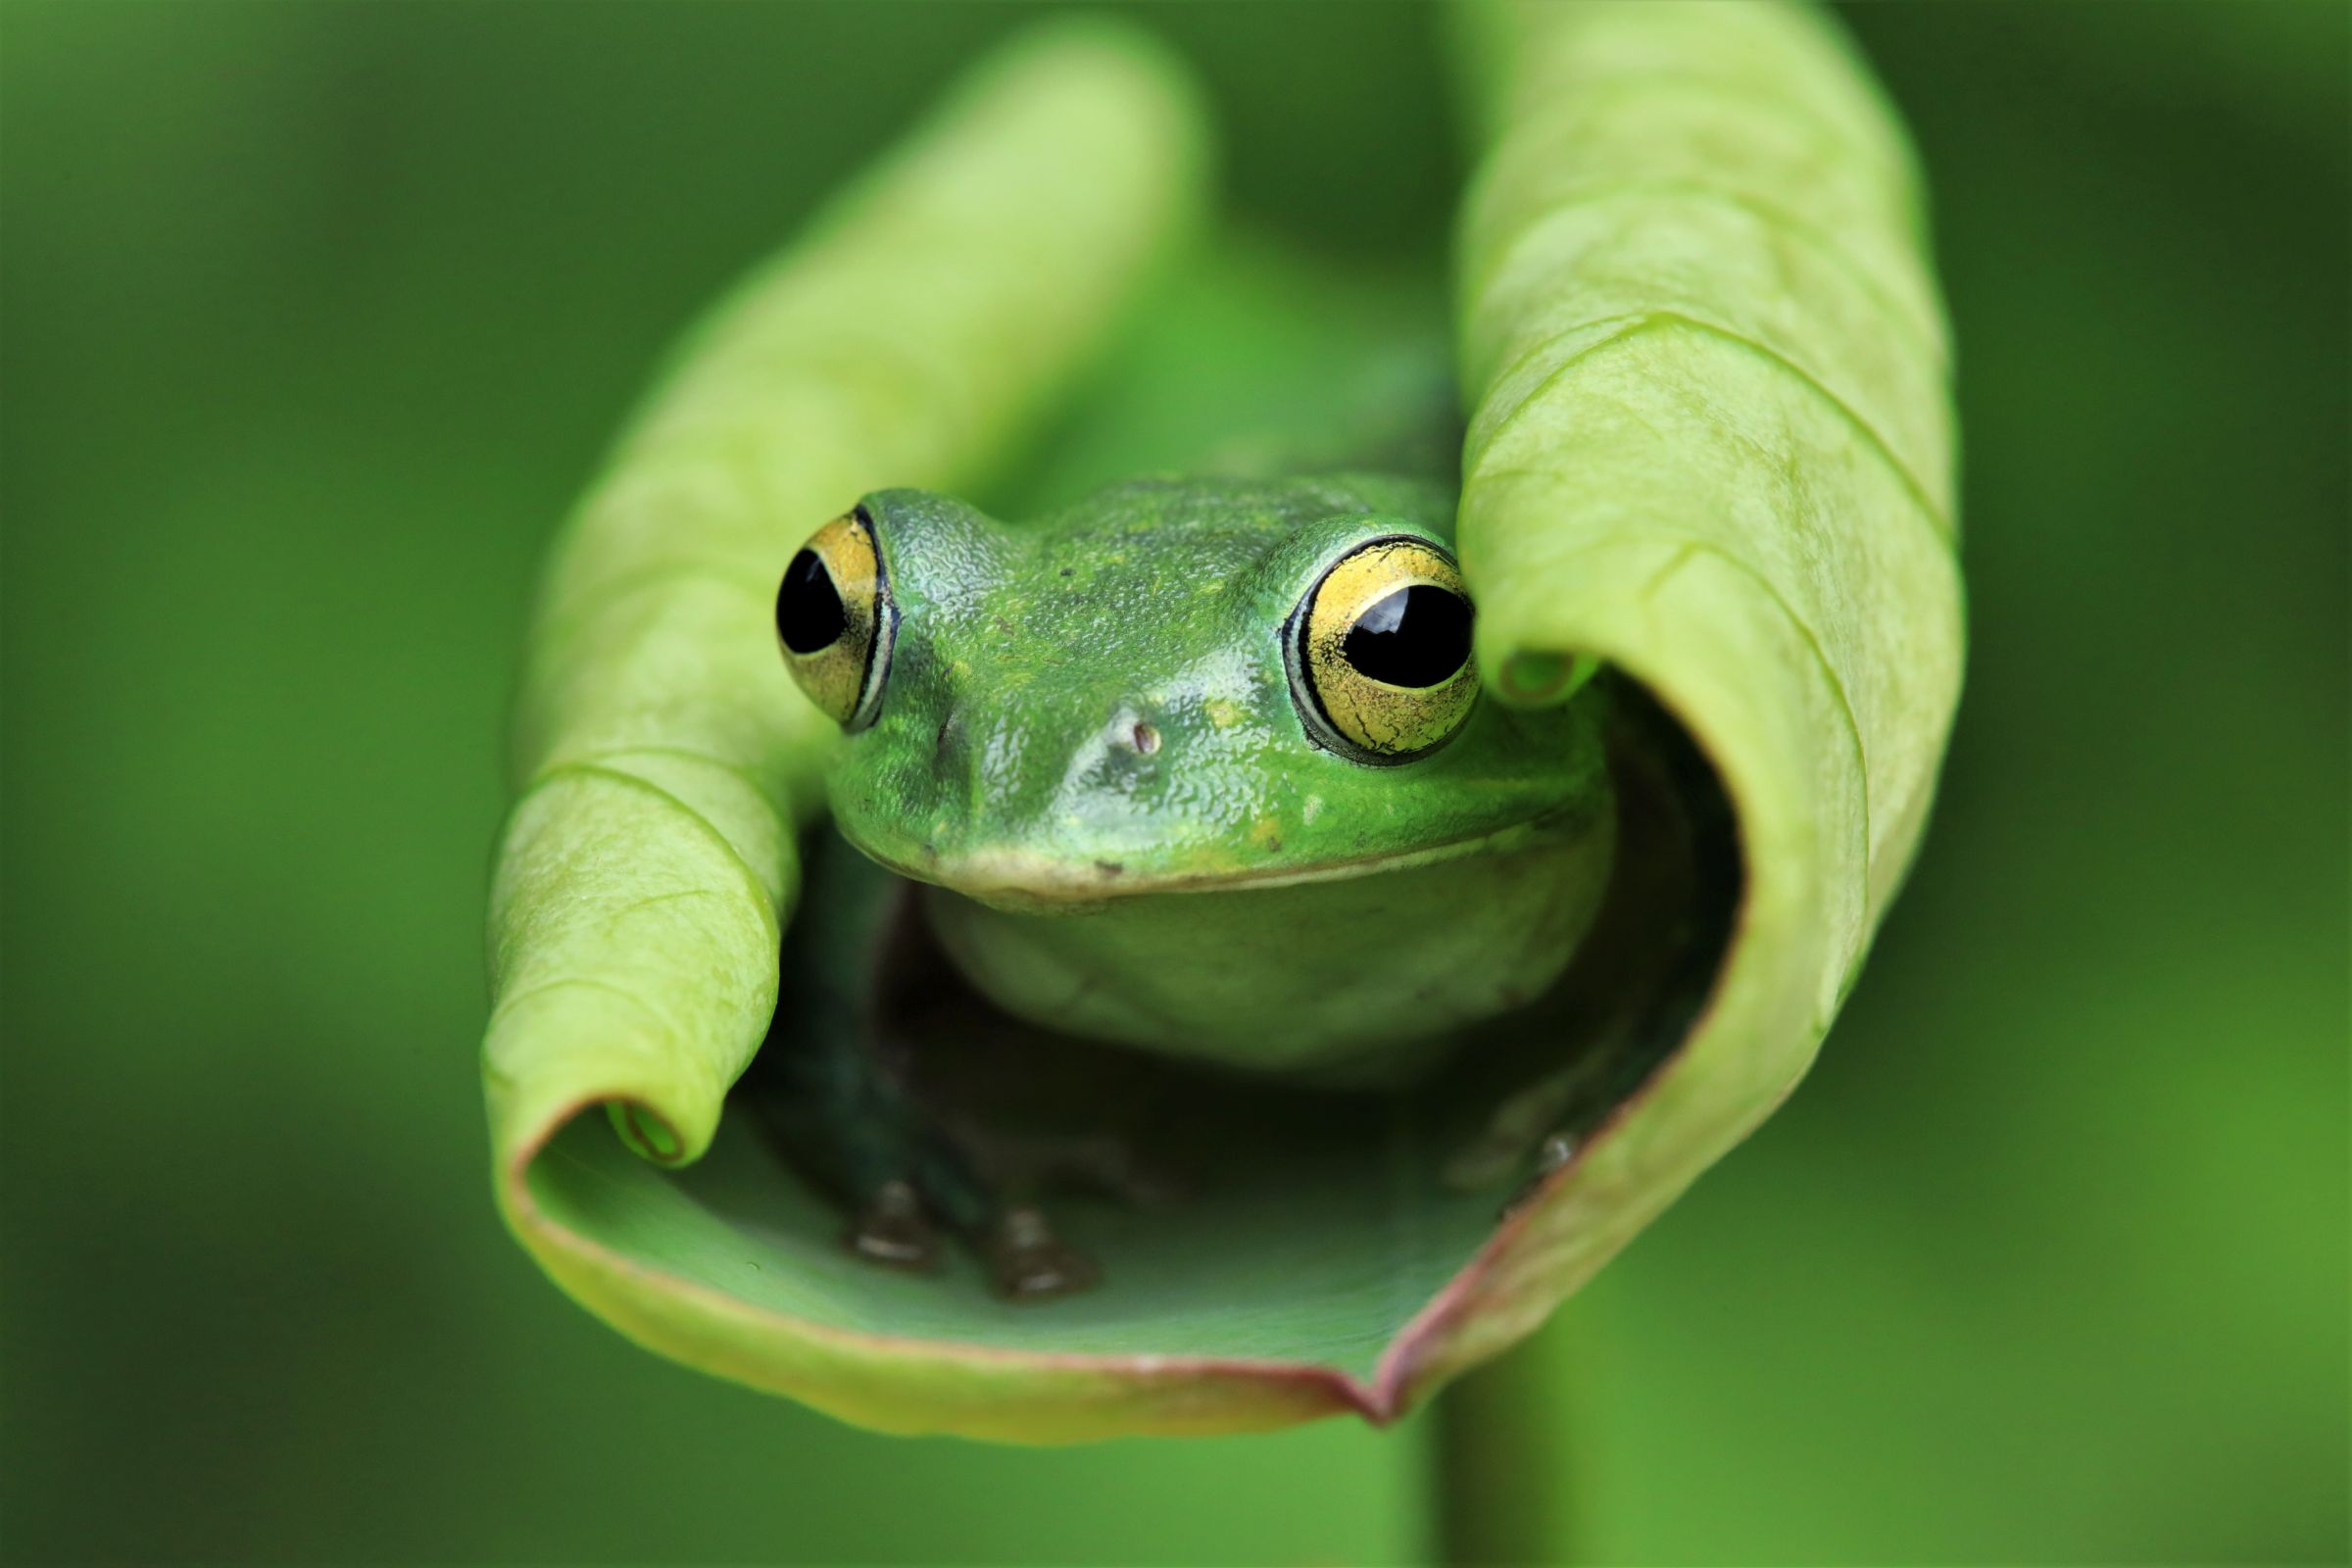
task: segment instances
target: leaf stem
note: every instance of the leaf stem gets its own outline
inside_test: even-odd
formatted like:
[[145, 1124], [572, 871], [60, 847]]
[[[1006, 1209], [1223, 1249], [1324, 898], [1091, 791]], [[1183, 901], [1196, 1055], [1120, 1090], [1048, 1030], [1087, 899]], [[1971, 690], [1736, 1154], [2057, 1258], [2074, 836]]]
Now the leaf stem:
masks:
[[1576, 1562], [1584, 1523], [1580, 1473], [1585, 1457], [1577, 1437], [1574, 1304], [1558, 1313], [1530, 1340], [1451, 1385], [1437, 1402], [1437, 1558], [1449, 1568], [1501, 1564], [1565, 1564]]

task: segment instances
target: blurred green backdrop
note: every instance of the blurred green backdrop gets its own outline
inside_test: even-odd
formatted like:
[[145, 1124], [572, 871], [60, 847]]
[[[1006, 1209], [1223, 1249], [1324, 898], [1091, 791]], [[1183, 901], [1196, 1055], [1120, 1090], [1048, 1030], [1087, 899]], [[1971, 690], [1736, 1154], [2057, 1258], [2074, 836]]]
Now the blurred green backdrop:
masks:
[[[1427, 1552], [1429, 1434], [1328, 1426], [1275, 1439], [1036, 1453], [874, 1438], [653, 1360], [562, 1299], [496, 1226], [475, 1082], [485, 861], [502, 807], [499, 732], [537, 553], [669, 335], [1023, 12], [986, 5], [6, 4], [0, 12], [0, 493], [4, 537], [5, 1215], [0, 1544], [12, 1559], [1391, 1562]], [[1973, 620], [1971, 680], [1937, 822], [1905, 901], [1808, 1088], [1563, 1315], [1579, 1377], [1569, 1489], [1592, 1559], [1624, 1562], [2327, 1561], [2347, 1555], [2347, 340], [2346, 11], [2277, 4], [1875, 6], [1849, 15], [1922, 141], [1960, 346]], [[1153, 8], [1217, 92], [1242, 214], [1325, 255], [1438, 274], [1455, 173], [1433, 14], [1417, 5]]]

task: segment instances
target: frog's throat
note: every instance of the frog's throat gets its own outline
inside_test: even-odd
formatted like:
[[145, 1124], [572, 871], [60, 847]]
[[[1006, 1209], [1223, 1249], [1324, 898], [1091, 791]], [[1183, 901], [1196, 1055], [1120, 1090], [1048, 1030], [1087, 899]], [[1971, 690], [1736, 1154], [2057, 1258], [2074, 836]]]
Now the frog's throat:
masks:
[[1399, 852], [1271, 867], [1213, 865], [1177, 872], [1152, 872], [1108, 859], [1073, 858], [1021, 848], [1004, 848], [905, 861], [851, 839], [855, 847], [891, 872], [1000, 907], [1078, 911], [1085, 906], [1141, 895], [1226, 892], [1246, 888], [1270, 888], [1335, 881], [1405, 869], [1480, 855], [1506, 854], [1573, 830], [1583, 814], [1569, 809], [1515, 823], [1503, 828]]

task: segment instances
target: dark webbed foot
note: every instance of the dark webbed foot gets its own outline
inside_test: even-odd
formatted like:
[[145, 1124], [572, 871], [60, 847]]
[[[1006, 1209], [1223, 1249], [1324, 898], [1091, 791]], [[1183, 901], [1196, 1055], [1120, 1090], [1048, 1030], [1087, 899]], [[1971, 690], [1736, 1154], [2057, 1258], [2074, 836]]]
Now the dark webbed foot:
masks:
[[[843, 1246], [858, 1259], [899, 1270], [937, 1273], [952, 1244], [969, 1249], [1000, 1297], [1018, 1301], [1049, 1299], [1089, 1288], [1101, 1279], [1097, 1265], [1059, 1238], [1034, 1203], [1039, 1194], [1077, 1188], [1128, 1197], [1154, 1190], [1134, 1165], [1123, 1141], [1082, 1121], [1032, 1139], [1018, 1130], [1023, 1110], [1059, 1081], [1025, 1049], [1033, 1034], [987, 1008], [954, 982], [903, 884], [828, 834], [808, 846], [806, 905], [825, 917], [795, 922], [780, 955], [782, 994], [766, 1040], [739, 1091], [790, 1163], [844, 1209]], [[936, 1071], [941, 1056], [970, 1056], [970, 1084]]]
[[[1049, 1299], [1088, 1290], [1101, 1281], [1101, 1269], [1089, 1256], [1061, 1239], [1040, 1208], [1022, 1205], [993, 1210], [975, 1231], [966, 1231], [998, 1296], [1012, 1301]], [[942, 1241], [923, 1192], [911, 1181], [895, 1177], [878, 1185], [843, 1235], [847, 1250], [865, 1261], [910, 1272], [933, 1273], [941, 1266]], [[962, 1206], [968, 1214], [971, 1195], [967, 1192], [947, 1212]]]
[[1039, 1207], [1004, 1196], [1037, 1191], [1019, 1172], [1011, 1179], [967, 1157], [945, 1129], [927, 1121], [910, 1102], [872, 1095], [825, 1102], [764, 1102], [768, 1125], [788, 1158], [841, 1200], [851, 1217], [841, 1236], [847, 1250], [869, 1263], [911, 1272], [938, 1272], [950, 1237], [976, 1254], [998, 1296], [1016, 1301], [1049, 1299], [1090, 1288], [1102, 1277], [1096, 1263], [1060, 1238]]
[[1005, 1210], [991, 1231], [985, 1250], [997, 1294], [1012, 1301], [1053, 1298], [1088, 1289], [1100, 1280], [1100, 1271], [1090, 1258], [1061, 1241], [1039, 1209], [1023, 1205]]
[[935, 1272], [939, 1262], [938, 1235], [925, 1215], [921, 1198], [911, 1183], [895, 1178], [877, 1187], [844, 1236], [845, 1243], [855, 1254], [876, 1263], [916, 1272]]

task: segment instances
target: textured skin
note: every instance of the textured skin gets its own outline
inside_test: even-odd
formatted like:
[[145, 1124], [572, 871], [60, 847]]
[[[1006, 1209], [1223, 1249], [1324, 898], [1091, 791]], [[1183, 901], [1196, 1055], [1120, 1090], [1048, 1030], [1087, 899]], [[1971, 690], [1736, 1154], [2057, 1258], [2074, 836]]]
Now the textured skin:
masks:
[[[937, 1061], [1001, 1029], [990, 1076], [1035, 1099], [1067, 1069], [1035, 1049], [1062, 1036], [1346, 1088], [1400, 1085], [1452, 1056], [1469, 1027], [1541, 1002], [1560, 981], [1607, 887], [1615, 823], [1594, 700], [1538, 712], [1476, 702], [1474, 669], [1419, 689], [1371, 682], [1306, 628], [1344, 572], [1348, 618], [1433, 568], [1450, 578], [1444, 492], [1407, 479], [1353, 474], [1313, 478], [1142, 480], [1112, 486], [1032, 525], [1005, 524], [925, 491], [883, 492], [818, 532], [809, 549], [834, 566], [835, 601], [779, 595], [779, 640], [807, 698], [845, 722], [828, 780], [840, 837], [872, 858], [861, 872], [837, 840], [813, 857], [829, 918], [787, 938], [777, 1020], [760, 1060], [758, 1102], [792, 1158], [849, 1204], [853, 1250], [898, 1267], [939, 1267], [934, 1218], [978, 1244], [1002, 1296], [1061, 1296], [1097, 1277], [1035, 1206], [1048, 1187], [1132, 1188], [1137, 1158], [1110, 1103], [1059, 1131], [1077, 1165], [1032, 1147], [967, 1096], [939, 1095]], [[1350, 680], [1439, 743], [1404, 760], [1358, 751], [1309, 717], [1327, 682]], [[923, 1022], [921, 1001], [952, 987], [941, 956], [980, 995]], [[918, 899], [891, 870], [932, 884]], [[861, 697], [837, 677], [862, 667]]]
[[949, 953], [975, 985], [1013, 1013], [1066, 1032], [1269, 1070], [1381, 1078], [1391, 1047], [1425, 1059], [1428, 1037], [1533, 1000], [1558, 975], [1587, 926], [1607, 870], [1611, 804], [1592, 703], [1536, 711], [1478, 702], [1447, 744], [1406, 762], [1378, 766], [1311, 740], [1284, 656], [1285, 625], [1330, 564], [1362, 542], [1397, 534], [1449, 543], [1448, 498], [1412, 479], [1348, 474], [1284, 480], [1147, 479], [1113, 486], [1035, 523], [1005, 525], [942, 496], [896, 490], [866, 500], [901, 619], [875, 721], [848, 736], [832, 761], [828, 793], [841, 833], [883, 864], [949, 891], [926, 902]]

